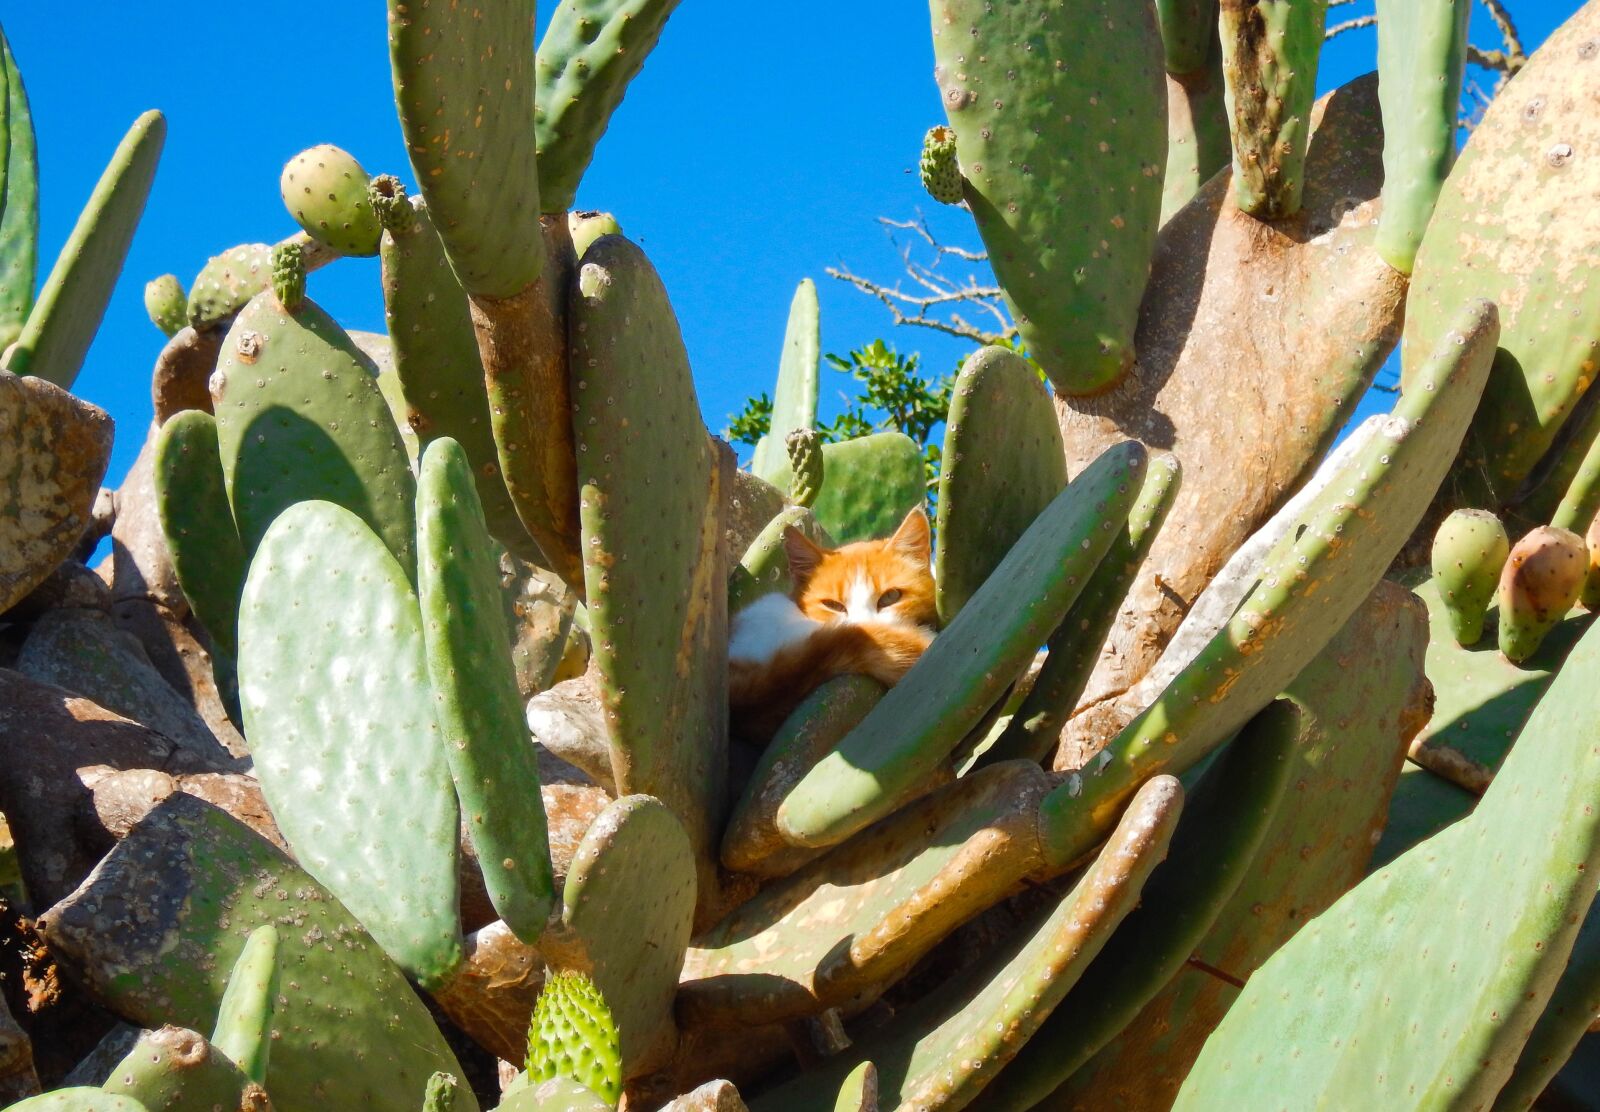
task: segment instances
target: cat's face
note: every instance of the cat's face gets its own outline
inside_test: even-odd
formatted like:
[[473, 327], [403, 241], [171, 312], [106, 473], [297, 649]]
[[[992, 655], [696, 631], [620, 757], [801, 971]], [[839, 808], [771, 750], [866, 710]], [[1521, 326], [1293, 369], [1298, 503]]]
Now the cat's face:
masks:
[[785, 543], [798, 605], [806, 616], [820, 622], [848, 621], [854, 623], [877, 621], [937, 628], [934, 579], [930, 567], [930, 533], [926, 515], [920, 507], [909, 514], [892, 537], [879, 541], [858, 542], [830, 550], [820, 547], [791, 527], [785, 531]]

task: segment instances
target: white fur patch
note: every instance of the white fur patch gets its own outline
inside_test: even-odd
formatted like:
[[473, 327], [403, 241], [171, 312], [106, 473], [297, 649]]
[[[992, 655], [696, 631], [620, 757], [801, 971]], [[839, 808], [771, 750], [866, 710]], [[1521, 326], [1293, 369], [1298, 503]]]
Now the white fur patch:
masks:
[[846, 588], [844, 602], [846, 609], [844, 620], [857, 624], [871, 622], [879, 616], [877, 602], [879, 595], [876, 586], [866, 574], [858, 571], [851, 579]]
[[802, 641], [822, 625], [805, 616], [796, 603], [786, 595], [774, 593], [762, 597], [740, 611], [733, 618], [729, 649], [729, 659], [762, 664], [769, 661], [785, 647]]

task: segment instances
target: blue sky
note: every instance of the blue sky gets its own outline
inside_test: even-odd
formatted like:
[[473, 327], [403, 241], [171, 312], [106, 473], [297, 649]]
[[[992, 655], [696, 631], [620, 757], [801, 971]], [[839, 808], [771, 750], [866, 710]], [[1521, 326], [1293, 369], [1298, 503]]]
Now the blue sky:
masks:
[[[823, 275], [832, 264], [891, 281], [900, 259], [876, 217], [910, 218], [924, 212], [941, 238], [978, 247], [968, 215], [930, 202], [914, 173], [922, 133], [943, 118], [934, 84], [926, 0], [816, 0], [800, 6], [732, 0], [685, 0], [610, 128], [579, 194], [580, 206], [612, 210], [662, 272], [683, 329], [707, 423], [718, 432], [749, 393], [770, 390], [794, 284], [810, 275], [820, 286], [824, 351], [841, 353], [881, 335], [937, 372], [950, 368], [969, 346], [919, 330], [895, 329], [878, 303]], [[239, 242], [275, 240], [295, 230], [278, 197], [278, 172], [293, 153], [323, 141], [344, 146], [372, 173], [392, 172], [411, 180], [393, 108], [382, 2], [278, 0], [266, 5], [176, 3], [159, 7], [98, 1], [85, 4], [8, 4], [0, 12], [31, 97], [41, 161], [41, 280], [116, 143], [138, 113], [153, 106], [167, 113], [170, 134], [153, 193], [121, 282], [75, 391], [113, 414], [119, 431], [108, 483], [117, 484], [138, 451], [150, 414], [148, 374], [163, 340], [142, 309], [144, 281], [170, 270], [187, 285], [209, 256]], [[312, 276], [309, 292], [349, 328], [383, 329], [377, 260], [345, 260]], [[1320, 84], [1331, 88], [1375, 66], [1371, 29], [1335, 39], [1323, 56]], [[1579, 6], [1579, 0], [1507, 0], [1530, 48]], [[824, 370], [823, 416], [836, 412], [846, 377]], [[1493, 28], [1480, 7], [1474, 11], [1474, 41], [1494, 45]], [[1332, 9], [1331, 21], [1371, 11], [1371, 0]]]

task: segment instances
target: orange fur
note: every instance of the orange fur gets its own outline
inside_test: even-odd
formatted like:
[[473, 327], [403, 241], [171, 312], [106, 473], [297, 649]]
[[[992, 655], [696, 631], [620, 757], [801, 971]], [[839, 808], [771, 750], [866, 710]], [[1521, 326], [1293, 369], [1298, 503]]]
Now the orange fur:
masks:
[[937, 622], [927, 517], [920, 508], [911, 512], [892, 537], [825, 550], [791, 527], [784, 536], [794, 588], [792, 597], [804, 616], [822, 624], [804, 638], [784, 645], [765, 661], [731, 660], [729, 667], [730, 712], [735, 732], [751, 740], [768, 740], [805, 697], [826, 681], [847, 674], [866, 675], [889, 687], [898, 682], [931, 642]]

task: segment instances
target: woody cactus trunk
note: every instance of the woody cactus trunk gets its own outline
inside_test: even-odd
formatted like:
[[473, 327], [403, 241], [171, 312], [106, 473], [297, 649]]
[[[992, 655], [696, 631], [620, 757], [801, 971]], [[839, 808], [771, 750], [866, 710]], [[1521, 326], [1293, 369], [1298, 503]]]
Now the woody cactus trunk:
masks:
[[[820, 328], [816, 288], [799, 283], [779, 360], [772, 427], [748, 471], [705, 428], [669, 290], [617, 215], [572, 211], [594, 149], [677, 4], [671, 0], [561, 0], [536, 46], [533, 0], [388, 1], [389, 56], [414, 189], [325, 143], [291, 161], [280, 184], [294, 233], [220, 251], [193, 282], [151, 281], [156, 421], [124, 486], [96, 497], [112, 439], [108, 415], [68, 392], [114, 285], [161, 150], [161, 116], [136, 121], [37, 295], [34, 136], [16, 60], [1, 50], [0, 325], [8, 346], [0, 394], [0, 805], [16, 845], [0, 926], [27, 967], [5, 974], [0, 1094], [41, 1109], [528, 1109], [1527, 1108], [1595, 1053], [1584, 1037], [1599, 1010], [1600, 648], [1587, 606], [1600, 599], [1600, 412], [1586, 395], [1600, 332], [1600, 0], [1584, 3], [1509, 83], [1455, 157], [1468, 0], [1378, 0], [1378, 73], [1315, 98], [1324, 0], [930, 0], [937, 97], [922, 173], [939, 200], [968, 209], [1020, 330], [1018, 345], [974, 352], [953, 387], [937, 491], [937, 637], [896, 687], [846, 674], [811, 690], [764, 747], [728, 732], [726, 652], [732, 615], [791, 584], [786, 529], [827, 545], [883, 536], [927, 497], [921, 450], [898, 432], [825, 445], [816, 430]], [[387, 332], [347, 332], [307, 295], [312, 270], [378, 254]], [[1397, 347], [1403, 373], [1391, 411], [1348, 429], [1350, 413]]]

